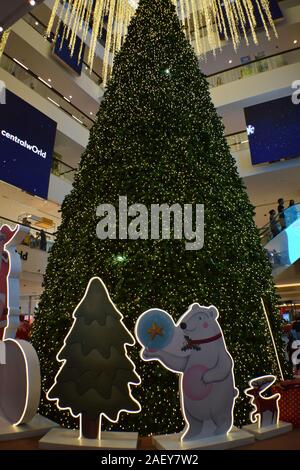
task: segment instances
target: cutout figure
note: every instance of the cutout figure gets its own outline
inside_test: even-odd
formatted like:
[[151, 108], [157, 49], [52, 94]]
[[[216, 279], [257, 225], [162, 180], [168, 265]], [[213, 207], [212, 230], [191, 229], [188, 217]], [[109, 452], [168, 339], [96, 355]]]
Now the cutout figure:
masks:
[[[186, 422], [186, 427], [181, 437], [182, 441], [192, 441], [217, 435], [227, 434], [233, 426], [233, 408], [238, 391], [235, 387], [232, 358], [227, 349], [221, 328], [217, 320], [218, 312], [214, 306], [204, 307], [194, 302], [176, 324], [168, 313], [158, 309], [152, 309], [145, 312], [140, 317], [136, 326], [136, 335], [143, 347], [141, 355], [145, 361], [158, 360], [169, 370], [180, 373], [180, 390], [182, 411]], [[152, 330], [158, 332], [153, 338]]]

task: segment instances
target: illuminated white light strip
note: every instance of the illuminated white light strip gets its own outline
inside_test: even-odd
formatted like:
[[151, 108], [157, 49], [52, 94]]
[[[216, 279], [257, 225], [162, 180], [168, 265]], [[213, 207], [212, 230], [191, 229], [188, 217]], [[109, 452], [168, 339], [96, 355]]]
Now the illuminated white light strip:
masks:
[[62, 364], [54, 379], [54, 383], [48, 391], [46, 396], [49, 401], [56, 401], [56, 405], [59, 410], [69, 410], [72, 416], [80, 419], [80, 426], [79, 439], [82, 439], [82, 413], [75, 415], [71, 407], [61, 407], [59, 404], [59, 398], [50, 398], [49, 394], [54, 387], [57, 383], [57, 379], [62, 369], [67, 361], [64, 359], [59, 359], [60, 354], [66, 346], [66, 342], [74, 327], [76, 322], [75, 314], [81, 305], [84, 301], [88, 293], [91, 283], [96, 279], [100, 281], [107, 295], [109, 301], [113, 307], [117, 312], [120, 316], [120, 322], [132, 340], [132, 343], [124, 343], [124, 349], [125, 355], [128, 360], [133, 366], [133, 372], [136, 376], [138, 381], [136, 382], [128, 382], [127, 386], [130, 398], [137, 404], [139, 409], [134, 411], [130, 410], [123, 409], [119, 410], [116, 420], [113, 420], [104, 413], [99, 413], [99, 429], [98, 440], [101, 440], [101, 422], [102, 416], [105, 416], [110, 422], [114, 423], [118, 422], [120, 413], [124, 412], [131, 413], [139, 413], [141, 410], [141, 406], [139, 402], [132, 396], [131, 391], [130, 385], [136, 385], [136, 386], [141, 384], [141, 379], [136, 370], [135, 365], [128, 355], [127, 352], [126, 346], [133, 346], [137, 343], [134, 337], [127, 328], [123, 322], [124, 317], [121, 313], [116, 307], [111, 299], [108, 291], [104, 283], [101, 278], [96, 276], [91, 278], [86, 289], [84, 296], [73, 312], [72, 316], [73, 318], [73, 322], [72, 326], [69, 331], [64, 340], [64, 344], [56, 356], [56, 360]]
[[249, 140], [245, 140], [240, 142], [242, 143], [240, 144], [247, 143], [249, 142]]
[[277, 417], [276, 424], [280, 423], [279, 422], [280, 416], [279, 401], [281, 397], [281, 393], [277, 393], [273, 395], [265, 398], [262, 394], [266, 390], [273, 385], [276, 380], [276, 376], [270, 374], [251, 379], [249, 382], [249, 388], [245, 389], [244, 392], [250, 399], [250, 404], [255, 408], [250, 414], [250, 419], [253, 424], [257, 422], [258, 424], [258, 428], [261, 428], [261, 416], [258, 412], [257, 406], [254, 402], [256, 398], [251, 394], [248, 393], [254, 389], [253, 383], [261, 379], [268, 378], [272, 377], [272, 382], [270, 382], [268, 386], [264, 387], [259, 393], [260, 397], [265, 400], [275, 399], [276, 397]]
[[13, 426], [17, 426], [21, 424], [25, 415], [27, 411], [29, 400], [29, 391], [30, 387], [29, 380], [29, 374], [28, 363], [26, 355], [23, 349], [17, 340], [10, 338], [5, 340], [5, 341], [9, 341], [13, 342], [18, 346], [22, 353], [25, 365], [26, 375], [26, 395], [24, 408], [21, 416], [18, 422], [14, 423], [13, 422]]
[[68, 100], [68, 98], [64, 96], [63, 98], [68, 102], [70, 103], [71, 102], [69, 98]]
[[52, 86], [46, 81], [40, 77], [38, 77], [38, 79], [50, 88], [52, 88]]
[[60, 104], [59, 104], [55, 101], [49, 97], [47, 97], [47, 99], [58, 107], [60, 107]]
[[275, 285], [276, 288], [281, 288], [296, 287], [300, 287], [300, 283], [293, 283], [289, 284], [283, 284]]
[[[181, 410], [187, 427], [186, 428], [180, 439], [182, 443], [185, 436], [189, 432], [190, 426], [187, 417], [186, 417], [184, 404], [183, 381], [184, 372], [179, 372], [168, 367], [158, 358], [154, 358], [146, 359], [143, 357], [143, 353], [146, 349], [142, 343], [140, 343], [142, 347], [140, 354], [141, 359], [146, 362], [154, 360], [158, 361], [162, 364], [164, 368], [170, 371], [180, 375], [180, 394]], [[239, 395], [238, 390], [235, 384], [235, 379], [233, 371], [234, 367], [234, 362], [232, 357], [227, 348], [227, 347], [222, 329], [218, 321], [219, 313], [216, 307], [212, 306], [207, 307], [199, 306], [203, 309], [208, 310], [213, 309], [216, 311], [216, 315], [215, 319], [220, 329], [225, 349], [229, 356], [232, 362], [231, 370], [233, 378], [233, 388], [237, 391], [237, 395], [233, 398], [233, 402], [231, 410], [231, 424], [229, 430], [227, 431], [227, 435], [230, 433], [233, 427], [234, 419], [234, 410], [235, 402]], [[153, 308], [146, 311], [139, 317], [135, 327], [135, 336], [138, 338], [137, 334], [139, 323], [144, 315], [146, 315], [149, 311], [156, 310], [161, 312], [169, 317], [173, 324], [174, 328], [178, 328], [184, 317], [192, 310], [194, 305], [200, 305], [194, 302], [180, 318], [176, 324], [175, 323], [173, 317], [167, 312], [161, 309], [157, 308]]]
[[21, 62], [15, 58], [13, 58], [14, 61], [23, 68], [28, 71], [30, 69], [26, 66]]
[[263, 299], [261, 297], [261, 301], [265, 317], [267, 322], [271, 337], [278, 365], [282, 381], [284, 378], [277, 350], [273, 334], [272, 330], [267, 313]]
[[73, 115], [72, 116], [73, 118], [81, 124], [83, 124], [83, 123], [80, 119]]

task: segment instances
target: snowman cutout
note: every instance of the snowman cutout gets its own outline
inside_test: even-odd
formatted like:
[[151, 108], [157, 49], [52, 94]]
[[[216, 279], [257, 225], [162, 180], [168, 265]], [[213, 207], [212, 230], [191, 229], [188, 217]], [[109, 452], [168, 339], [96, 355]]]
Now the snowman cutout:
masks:
[[139, 317], [135, 330], [136, 336], [143, 347], [140, 355], [144, 361], [158, 360], [163, 366], [169, 370], [180, 374], [179, 386], [182, 412], [186, 425], [181, 437], [181, 442], [191, 442], [219, 435], [227, 435], [233, 427], [233, 410], [238, 391], [235, 385], [233, 370], [233, 360], [227, 349], [221, 328], [217, 320], [219, 315], [217, 310], [214, 306], [204, 307], [194, 302], [176, 324], [168, 313], [159, 309], [151, 309], [145, 312]]
[[[20, 245], [29, 231], [28, 227], [17, 225], [13, 231], [7, 225], [3, 225], [0, 230], [0, 256], [2, 261], [1, 266], [1, 307], [7, 309], [7, 318], [3, 338], [0, 342], [0, 416], [5, 422], [15, 426], [28, 423], [33, 419], [36, 414], [39, 405], [41, 382], [39, 361], [35, 350], [31, 344], [24, 340], [14, 339], [20, 322], [19, 301], [20, 294], [19, 277], [21, 270], [21, 260], [16, 247]], [[3, 266], [4, 260], [7, 266]]]

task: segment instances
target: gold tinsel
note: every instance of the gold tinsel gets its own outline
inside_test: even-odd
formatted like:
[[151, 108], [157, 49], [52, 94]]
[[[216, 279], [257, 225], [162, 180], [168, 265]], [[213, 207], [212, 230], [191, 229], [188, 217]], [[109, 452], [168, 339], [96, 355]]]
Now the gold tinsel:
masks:
[[[268, 0], [211, 0], [172, 0], [178, 11], [179, 17], [183, 24], [187, 37], [192, 43], [197, 54], [201, 57], [205, 57], [206, 51], [211, 50], [215, 53], [215, 49], [221, 49], [222, 40], [231, 38], [235, 51], [243, 38], [249, 44], [246, 26], [250, 27], [250, 33], [255, 44], [259, 43], [255, 32], [256, 22], [254, 11], [254, 3], [257, 9], [267, 36], [270, 40], [270, 28], [277, 35], [276, 29], [271, 14]], [[91, 25], [91, 36], [88, 41], [89, 45], [88, 63], [92, 71], [97, 44], [104, 22], [104, 17], [108, 16], [106, 27], [107, 33], [103, 64], [103, 85], [105, 86], [111, 69], [114, 55], [121, 47], [127, 32], [128, 25], [138, 4], [138, 0], [73, 0], [65, 1], [55, 0], [46, 35], [51, 35], [57, 17], [54, 41], [57, 41], [60, 24], [64, 24], [62, 41], [67, 38], [71, 52], [73, 55], [77, 36], [81, 36], [82, 44], [87, 41], [89, 25]], [[81, 46], [80, 55], [83, 48]]]

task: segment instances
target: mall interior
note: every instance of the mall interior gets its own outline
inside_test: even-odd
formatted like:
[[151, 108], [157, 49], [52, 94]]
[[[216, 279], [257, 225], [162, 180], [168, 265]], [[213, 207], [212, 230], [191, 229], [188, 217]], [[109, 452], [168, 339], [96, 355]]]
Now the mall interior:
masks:
[[[56, 128], [49, 184], [44, 197], [36, 196], [22, 187], [10, 184], [0, 178], [0, 212], [1, 222], [21, 222], [25, 219], [30, 220], [32, 240], [28, 245], [21, 247], [23, 267], [22, 276], [21, 305], [24, 315], [32, 316], [42, 290], [42, 281], [47, 261], [48, 252], [54, 240], [54, 234], [60, 223], [60, 206], [65, 196], [70, 192], [75, 172], [89, 138], [89, 131], [93, 125], [104, 91], [101, 77], [103, 54], [103, 45], [99, 44], [99, 54], [95, 59], [92, 74], [86, 64], [87, 47], [80, 72], [74, 70], [55, 54], [51, 41], [44, 38], [50, 15], [51, 0], [47, 0], [24, 13], [16, 8], [14, 22], [1, 59], [0, 77], [9, 91], [56, 123]], [[247, 119], [245, 109], [290, 96], [298, 90], [292, 86], [300, 76], [300, 5], [297, 0], [286, 0], [279, 2], [284, 17], [277, 22], [278, 38], [268, 41], [262, 31], [258, 33], [259, 45], [241, 46], [236, 53], [229, 41], [215, 59], [208, 51], [207, 61], [200, 64], [209, 81], [213, 102], [223, 119], [227, 139], [255, 210], [255, 222], [261, 230], [262, 242], [270, 254], [274, 277], [286, 319], [293, 320], [300, 311], [300, 269], [299, 234], [293, 233], [293, 240], [282, 245], [282, 240], [273, 239], [269, 221], [269, 211], [273, 209], [278, 213], [278, 199], [282, 198], [287, 209], [291, 199], [297, 204], [300, 200], [300, 151], [297, 129], [290, 128], [290, 140], [296, 140], [296, 145], [287, 141], [276, 156], [276, 160], [268, 161], [268, 147], [270, 141], [281, 139], [280, 133], [287, 122], [277, 122], [278, 133], [271, 132], [264, 145], [265, 151], [258, 163], [252, 156], [249, 143], [251, 136], [252, 116]], [[38, 233], [42, 228], [46, 235], [46, 250], [39, 250]], [[288, 251], [293, 251], [292, 259], [286, 262], [283, 254]], [[260, 108], [251, 108], [257, 119]], [[262, 107], [261, 111], [267, 115], [269, 109]], [[273, 257], [274, 250], [282, 256]], [[18, 125], [22, 129], [21, 121]]]
[[[53, 30], [48, 38], [46, 33], [54, 0], [34, 1], [10, 0], [0, 7], [0, 31], [11, 30], [4, 44], [0, 61], [0, 81], [4, 84], [6, 96], [12, 107], [5, 113], [0, 112], [0, 223], [13, 226], [17, 223], [29, 227], [30, 232], [18, 248], [22, 264], [20, 292], [20, 309], [23, 326], [19, 336], [27, 339], [42, 290], [43, 277], [61, 218], [60, 209], [65, 196], [70, 193], [78, 165], [89, 140], [89, 134], [104, 94], [103, 73], [104, 50], [107, 24], [102, 25], [104, 33], [98, 41], [92, 71], [88, 65], [89, 43], [87, 38], [81, 62], [55, 44]], [[199, 66], [207, 77], [213, 102], [224, 123], [226, 138], [251, 202], [255, 208], [255, 222], [259, 230], [263, 247], [267, 250], [278, 295], [278, 305], [287, 333], [293, 322], [300, 318], [300, 8], [300, 0], [277, 0], [281, 13], [275, 20], [278, 37], [267, 38], [262, 28], [257, 30], [257, 44], [241, 44], [235, 52], [231, 39], [222, 41], [222, 50], [214, 54], [207, 45], [206, 60], [199, 60]], [[21, 165], [18, 174], [4, 173], [7, 144], [16, 147], [20, 160], [31, 154], [25, 167]], [[44, 121], [43, 135], [36, 136], [35, 127], [40, 120]], [[44, 166], [34, 168], [29, 164], [37, 158], [38, 153]], [[1, 327], [6, 325], [3, 317]]]

